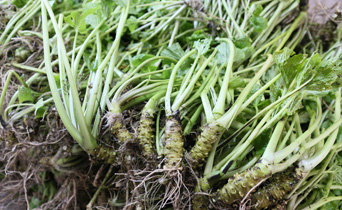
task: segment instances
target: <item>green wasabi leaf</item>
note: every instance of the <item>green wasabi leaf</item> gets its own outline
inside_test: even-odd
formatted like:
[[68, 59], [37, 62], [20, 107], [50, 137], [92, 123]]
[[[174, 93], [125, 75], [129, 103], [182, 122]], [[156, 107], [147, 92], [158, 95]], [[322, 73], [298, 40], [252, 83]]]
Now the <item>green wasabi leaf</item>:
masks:
[[274, 53], [273, 58], [275, 62], [278, 66], [282, 66], [290, 57], [290, 56], [295, 54], [295, 52], [288, 48], [284, 48], [283, 50], [278, 51]]
[[253, 13], [254, 16], [260, 16], [261, 12], [263, 11], [263, 7], [259, 4], [260, 5], [257, 5]]
[[212, 39], [210, 38], [206, 38], [206, 39], [195, 41], [194, 46], [197, 50], [200, 55], [204, 55], [209, 49]]
[[101, 8], [102, 16], [105, 18], [109, 17], [111, 13], [111, 11], [112, 13], [114, 6], [115, 8], [114, 1], [110, 0], [101, 0]]
[[127, 0], [113, 0], [114, 3], [122, 7], [126, 7], [127, 5]]
[[252, 145], [254, 146], [257, 155], [263, 154], [271, 137], [272, 133], [272, 129], [267, 129], [258, 136], [258, 137], [253, 140]]
[[29, 88], [24, 86], [20, 86], [22, 87], [19, 87], [19, 92], [18, 96], [19, 100], [19, 103], [28, 102], [33, 102], [34, 100], [34, 98], [32, 90]]
[[216, 47], [218, 51], [215, 57], [215, 58], [220, 66], [221, 65], [222, 65], [228, 62], [229, 54], [229, 47], [228, 43], [224, 42], [223, 42]]
[[262, 32], [265, 28], [267, 28], [268, 23], [267, 19], [264, 18], [259, 16], [252, 16], [249, 21], [250, 21], [250, 22], [253, 26], [253, 28], [254, 32], [258, 33]]
[[232, 89], [237, 89], [235, 88], [243, 87], [245, 84], [244, 80], [240, 77], [238, 76], [234, 76], [236, 77], [232, 77], [229, 82], [229, 88]]
[[282, 75], [282, 77], [287, 88], [288, 87], [289, 87], [294, 79], [295, 79], [298, 73], [302, 71], [305, 64], [305, 56], [301, 54], [297, 55], [293, 55], [295, 53], [294, 52], [287, 48], [282, 49], [284, 50], [279, 51], [274, 54], [274, 60], [278, 67]]
[[249, 58], [253, 55], [255, 51], [253, 47], [249, 46], [251, 47], [246, 47], [242, 49], [238, 48], [235, 48], [235, 52], [234, 61], [235, 65], [241, 64], [243, 62]]
[[316, 69], [321, 62], [321, 58], [319, 54], [316, 53], [310, 57], [305, 59], [305, 65], [300, 67], [302, 67], [303, 68], [298, 68], [297, 73], [298, 71], [298, 74], [296, 78], [297, 86], [297, 87], [314, 76], [317, 75], [317, 69]]
[[[81, 33], [85, 32], [86, 28], [86, 18], [90, 15], [95, 13], [97, 9], [99, 9], [100, 8], [98, 4], [92, 3], [87, 3], [84, 7], [82, 14], [79, 14], [79, 13], [75, 11], [73, 12], [68, 16], [64, 18], [65, 22], [69, 24], [71, 26], [76, 30]], [[96, 24], [100, 21], [96, 19], [96, 21], [93, 19], [96, 17], [92, 16], [91, 18], [88, 18], [88, 24]]]
[[264, 18], [260, 16], [261, 12], [263, 11], [263, 7], [261, 5], [257, 5], [253, 13], [253, 15], [249, 20], [249, 21], [253, 26], [253, 28], [254, 32], [258, 33], [262, 32], [265, 28], [267, 28], [268, 23], [267, 19]]
[[199, 29], [201, 30], [198, 30], [192, 33], [190, 36], [186, 37], [186, 41], [188, 42], [192, 42], [198, 40], [207, 38], [206, 34], [205, 36], [205, 31], [203, 29]]
[[28, 1], [29, 0], [13, 0], [12, 3], [14, 5], [19, 8], [23, 7], [24, 6], [25, 6]]
[[36, 120], [38, 118], [42, 118], [46, 115], [48, 108], [47, 106], [44, 106], [44, 102], [42, 97], [35, 105], [35, 116]]
[[276, 84], [275, 84], [271, 86], [270, 91], [270, 99], [271, 103], [275, 102], [280, 96], [281, 98], [282, 93], [281, 88]]
[[[342, 85], [342, 70], [340, 62], [336, 60], [325, 60], [320, 63], [315, 69], [315, 76], [306, 89], [310, 90], [319, 91], [330, 90], [334, 88], [341, 87]], [[312, 68], [311, 65], [310, 68]]]
[[97, 15], [91, 14], [89, 15], [85, 18], [85, 23], [91, 25], [92, 28], [95, 28], [100, 22], [100, 20]]
[[[134, 68], [135, 68], [145, 61], [153, 57], [154, 57], [154, 55], [148, 54], [138, 54], [132, 58], [132, 64]], [[141, 70], [141, 72], [146, 72], [155, 71], [157, 67], [153, 65], [158, 61], [156, 60], [150, 62], [145, 65], [144, 66]]]
[[126, 22], [128, 27], [130, 31], [131, 32], [132, 32], [136, 29], [138, 28], [138, 22], [136, 17], [132, 16], [130, 16], [129, 19], [128, 18]]
[[251, 42], [249, 38], [250, 37], [245, 36], [241, 38], [235, 40], [234, 43], [236, 47], [242, 49], [247, 47], [251, 47]]
[[179, 44], [180, 43], [176, 43], [174, 44], [170, 47], [168, 47], [161, 52], [162, 57], [163, 56], [167, 56], [173, 58], [177, 60], [181, 59], [185, 54], [184, 50], [183, 50]]

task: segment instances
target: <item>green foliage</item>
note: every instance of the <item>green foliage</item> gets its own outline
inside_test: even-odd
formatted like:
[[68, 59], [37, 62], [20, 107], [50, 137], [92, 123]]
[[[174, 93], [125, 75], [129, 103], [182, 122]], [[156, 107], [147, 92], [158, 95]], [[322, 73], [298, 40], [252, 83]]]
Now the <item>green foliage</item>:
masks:
[[256, 151], [256, 154], [259, 155], [263, 154], [271, 137], [272, 133], [272, 129], [268, 129], [263, 132], [256, 138], [254, 140], [252, 143]]
[[204, 55], [209, 49], [212, 39], [208, 38], [201, 40], [199, 40], [194, 42], [194, 46], [197, 50], [200, 55]]
[[20, 86], [19, 88], [19, 92], [18, 96], [19, 100], [19, 103], [28, 102], [34, 102], [34, 100], [33, 91], [29, 88], [24, 86]]
[[295, 80], [296, 86], [297, 87], [308, 81], [312, 79], [306, 87], [307, 90], [322, 91], [329, 90], [338, 87], [342, 86], [342, 78], [341, 80], [342, 73], [341, 68], [341, 64], [335, 60], [326, 60], [322, 61], [320, 55], [317, 53], [308, 58], [306, 55], [300, 54], [295, 55], [293, 51], [287, 48], [282, 49], [284, 50], [279, 51], [274, 54], [274, 60], [278, 66], [285, 84], [288, 89]]
[[[94, 27], [95, 26], [97, 25], [99, 21], [98, 16], [93, 15], [100, 7], [98, 4], [92, 3], [88, 3], [84, 5], [83, 12], [80, 14], [76, 11], [73, 12], [68, 16], [64, 18], [65, 22], [69, 24], [71, 26], [77, 31], [81, 33], [84, 33], [86, 30], [86, 23], [87, 23]], [[90, 15], [92, 15], [93, 16], [88, 17]], [[87, 17], [87, 21], [86, 20]]]
[[177, 60], [181, 59], [185, 54], [184, 50], [181, 47], [179, 43], [176, 43], [174, 44], [170, 47], [168, 47], [161, 52], [162, 57], [163, 56], [167, 56], [171, 58], [173, 58]]
[[21, 7], [25, 6], [28, 1], [29, 0], [13, 0], [12, 3], [14, 5], [18, 7], [18, 8], [22, 8]]
[[254, 32], [259, 33], [263, 31], [263, 30], [267, 28], [268, 23], [267, 19], [264, 18], [260, 16], [260, 12], [261, 13], [263, 9], [261, 5], [258, 5], [253, 13], [253, 15], [249, 20], [249, 21], [253, 26], [253, 28]]
[[232, 89], [240, 88], [244, 86], [245, 84], [244, 80], [242, 80], [244, 79], [238, 76], [234, 76], [236, 77], [232, 77], [229, 82], [229, 88]]
[[35, 105], [35, 118], [42, 118], [47, 114], [48, 106], [44, 106], [44, 102], [42, 97]]
[[[135, 68], [145, 61], [155, 56], [150, 54], [145, 54], [141, 53], [143, 54], [139, 54], [133, 57], [132, 62], [133, 67]], [[147, 72], [154, 71], [158, 68], [157, 67], [153, 65], [159, 60], [155, 60], [148, 63], [142, 67], [141, 72]]]
[[131, 32], [132, 32], [136, 29], [138, 28], [138, 22], [136, 17], [134, 16], [130, 16], [129, 19], [128, 18], [126, 22], [128, 27], [130, 31]]
[[237, 38], [234, 42], [235, 46], [235, 53], [234, 62], [238, 64], [242, 63], [243, 62], [249, 58], [255, 53], [255, 49], [252, 47], [250, 39], [246, 36], [243, 37], [238, 39]]
[[228, 62], [229, 54], [230, 54], [229, 47], [228, 43], [224, 42], [223, 42], [216, 47], [218, 51], [218, 52], [215, 57], [215, 58], [220, 66], [221, 65], [222, 65]]

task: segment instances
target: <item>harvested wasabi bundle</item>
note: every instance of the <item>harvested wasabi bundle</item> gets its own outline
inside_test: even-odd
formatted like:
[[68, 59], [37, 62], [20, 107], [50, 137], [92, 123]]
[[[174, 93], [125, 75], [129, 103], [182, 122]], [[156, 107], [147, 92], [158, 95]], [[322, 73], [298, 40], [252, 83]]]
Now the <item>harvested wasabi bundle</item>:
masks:
[[214, 1], [189, 0], [179, 1], [122, 0], [118, 1], [97, 0], [69, 1], [0, 0], [0, 66], [0, 74], [4, 80], [0, 86], [0, 187], [8, 198], [29, 208], [54, 209], [91, 209], [95, 208], [128, 209], [301, 209], [325, 208], [338, 209], [342, 206], [340, 193], [341, 107], [342, 65], [341, 60], [341, 27], [337, 27], [335, 42], [325, 46], [309, 41], [307, 14], [298, 0]]

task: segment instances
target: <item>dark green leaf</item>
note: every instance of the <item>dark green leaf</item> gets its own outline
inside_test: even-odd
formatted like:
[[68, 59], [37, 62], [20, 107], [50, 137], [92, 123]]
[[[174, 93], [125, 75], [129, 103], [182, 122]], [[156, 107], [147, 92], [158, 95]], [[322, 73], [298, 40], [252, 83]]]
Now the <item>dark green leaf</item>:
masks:
[[47, 106], [44, 106], [44, 102], [42, 97], [35, 105], [35, 116], [36, 120], [38, 118], [43, 118], [46, 114], [48, 112], [46, 112], [48, 108]]
[[253, 13], [254, 16], [260, 16], [261, 12], [263, 11], [263, 7], [259, 4], [260, 5], [257, 5]]
[[287, 48], [283, 50], [275, 53], [274, 58], [275, 61], [278, 66], [285, 84], [287, 88], [288, 87], [290, 86], [292, 82], [300, 72], [302, 72], [303, 68], [305, 64], [305, 56], [301, 54], [290, 57], [293, 53], [293, 51], [292, 51]]
[[12, 3], [13, 4], [19, 8], [24, 7], [22, 6], [26, 6], [24, 5], [29, 1], [27, 0], [13, 0]]
[[235, 46], [238, 48], [242, 49], [247, 47], [251, 47], [251, 42], [249, 38], [250, 37], [245, 36], [243, 37], [238, 39], [234, 41]]
[[258, 136], [252, 143], [255, 149], [257, 154], [262, 154], [265, 150], [268, 143], [270, 139], [272, 134], [271, 129], [267, 129]]
[[266, 27], [267, 29], [267, 23], [268, 25], [267, 19], [264, 18], [259, 16], [252, 16], [249, 21], [250, 21], [250, 22], [253, 26], [254, 32], [258, 33], [262, 32]]

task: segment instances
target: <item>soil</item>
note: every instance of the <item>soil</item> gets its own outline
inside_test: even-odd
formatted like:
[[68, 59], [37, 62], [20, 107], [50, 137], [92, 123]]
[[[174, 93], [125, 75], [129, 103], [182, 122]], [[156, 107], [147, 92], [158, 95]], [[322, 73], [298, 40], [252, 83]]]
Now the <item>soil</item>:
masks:
[[309, 21], [312, 23], [316, 23], [320, 25], [324, 25], [326, 23], [330, 20], [334, 20], [334, 18], [336, 15], [336, 13], [341, 13], [342, 11], [342, 1], [340, 0], [310, 0], [308, 3], [308, 9]]

